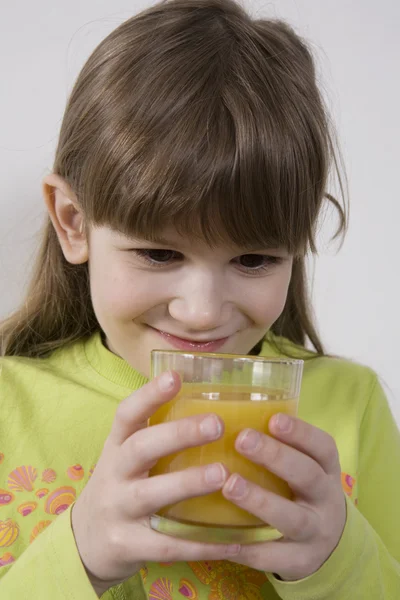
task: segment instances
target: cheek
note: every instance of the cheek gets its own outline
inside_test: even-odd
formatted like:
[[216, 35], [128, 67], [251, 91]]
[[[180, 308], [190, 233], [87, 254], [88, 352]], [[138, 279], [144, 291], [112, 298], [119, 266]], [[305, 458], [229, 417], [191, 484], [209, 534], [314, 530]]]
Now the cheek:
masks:
[[91, 290], [94, 308], [96, 313], [113, 318], [117, 318], [123, 320], [132, 320], [147, 311], [160, 300], [157, 286], [152, 285], [147, 274], [136, 272], [134, 275], [128, 265], [124, 264], [114, 264], [107, 272], [102, 265], [101, 269], [93, 269], [91, 273]]
[[262, 285], [260, 285], [253, 297], [254, 299], [254, 320], [263, 327], [270, 327], [280, 316], [285, 306], [290, 280], [290, 272], [277, 273], [276, 276], [266, 278]]
[[105, 286], [103, 290], [101, 302], [103, 311], [112, 316], [120, 318], [131, 318], [132, 312], [134, 316], [138, 309], [137, 304], [137, 299], [134, 294], [131, 286], [128, 285], [124, 282], [113, 278], [109, 286]]

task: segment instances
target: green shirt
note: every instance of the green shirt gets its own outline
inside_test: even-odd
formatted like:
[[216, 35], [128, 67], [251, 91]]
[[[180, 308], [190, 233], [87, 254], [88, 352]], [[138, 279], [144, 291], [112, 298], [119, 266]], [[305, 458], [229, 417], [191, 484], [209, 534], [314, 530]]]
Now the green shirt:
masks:
[[[5, 357], [0, 360], [0, 597], [4, 600], [95, 600], [97, 596], [91, 586], [79, 556], [71, 526], [71, 508], [90, 477], [110, 430], [119, 402], [145, 383], [146, 379], [102, 344], [99, 332], [91, 337], [59, 349], [46, 358]], [[290, 600], [399, 600], [400, 593], [400, 435], [382, 388], [375, 373], [367, 368], [345, 360], [324, 357], [305, 361], [298, 417], [330, 433], [336, 441], [340, 456], [343, 488], [347, 504], [347, 522], [339, 545], [318, 571], [307, 578], [293, 582], [279, 581], [272, 575], [227, 561], [211, 561], [164, 563], [147, 563], [140, 573], [102, 595], [103, 600], [171, 600], [188, 598], [194, 600]], [[278, 356], [267, 340], [260, 353], [265, 356]], [[298, 358], [306, 352], [282, 339]]]

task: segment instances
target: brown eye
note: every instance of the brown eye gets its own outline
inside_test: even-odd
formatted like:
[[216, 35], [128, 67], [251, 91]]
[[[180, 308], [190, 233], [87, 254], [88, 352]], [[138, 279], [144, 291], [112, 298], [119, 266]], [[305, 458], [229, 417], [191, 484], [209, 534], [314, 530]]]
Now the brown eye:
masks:
[[268, 261], [269, 257], [263, 255], [253, 254], [247, 254], [240, 257], [239, 259], [241, 266], [252, 269], [256, 269], [261, 267]]
[[153, 266], [159, 266], [166, 265], [171, 263], [171, 261], [175, 261], [183, 257], [179, 252], [166, 249], [134, 249], [133, 252], [143, 261]]
[[239, 263], [239, 267], [248, 274], [253, 275], [261, 275], [271, 271], [275, 266], [282, 264], [284, 259], [281, 257], [259, 254], [245, 254], [234, 260]]
[[156, 249], [154, 250], [147, 250], [146, 253], [149, 259], [155, 262], [158, 262], [162, 263], [164, 262], [168, 262], [174, 258], [176, 253], [175, 252], [171, 250]]

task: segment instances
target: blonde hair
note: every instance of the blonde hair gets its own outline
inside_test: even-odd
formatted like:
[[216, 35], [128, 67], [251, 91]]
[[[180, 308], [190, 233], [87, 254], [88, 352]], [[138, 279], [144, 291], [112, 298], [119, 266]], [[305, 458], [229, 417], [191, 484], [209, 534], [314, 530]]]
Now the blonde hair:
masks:
[[[270, 331], [303, 346], [309, 339], [317, 354], [325, 353], [312, 319], [305, 274], [305, 254], [316, 251], [315, 238], [317, 219], [324, 202], [331, 202], [339, 211], [340, 223], [336, 236], [346, 230], [346, 202], [332, 124], [317, 85], [314, 61], [310, 47], [288, 24], [278, 19], [253, 19], [235, 0], [169, 0], [156, 4], [122, 23], [97, 46], [80, 72], [66, 105], [52, 171], [64, 178], [75, 194], [87, 225], [105, 225], [125, 234], [154, 238], [170, 223], [180, 233], [201, 238], [211, 245], [226, 241], [240, 245], [285, 246], [295, 257], [286, 306]], [[91, 302], [88, 264], [72, 265], [65, 260], [54, 228], [48, 216], [32, 279], [21, 307], [0, 324], [1, 354], [40, 357], [64, 345], [100, 330]], [[344, 207], [326, 190], [331, 165], [337, 174]]]

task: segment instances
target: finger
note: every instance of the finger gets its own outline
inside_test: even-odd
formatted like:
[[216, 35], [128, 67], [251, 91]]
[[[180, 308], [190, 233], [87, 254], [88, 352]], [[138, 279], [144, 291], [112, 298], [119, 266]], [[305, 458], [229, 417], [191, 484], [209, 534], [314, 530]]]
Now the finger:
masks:
[[120, 445], [131, 435], [136, 431], [146, 426], [148, 420], [161, 405], [175, 397], [179, 391], [181, 386], [181, 381], [178, 373], [171, 371], [167, 371], [146, 384], [142, 387], [126, 398], [119, 404], [116, 413], [108, 439], [118, 445]]
[[316, 522], [314, 513], [306, 507], [279, 496], [243, 478], [236, 474], [232, 474], [223, 486], [222, 493], [225, 498], [252, 514], [279, 531], [286, 538], [296, 541], [305, 541], [312, 537], [315, 531]]
[[306, 547], [302, 548], [298, 543], [283, 538], [276, 541], [241, 546], [239, 553], [235, 556], [229, 559], [230, 562], [246, 565], [254, 569], [270, 573], [279, 574], [281, 578], [289, 580], [299, 580], [316, 570], [311, 561], [311, 554], [306, 552]]
[[161, 508], [181, 501], [186, 499], [205, 495], [221, 489], [229, 475], [228, 471], [220, 462], [200, 467], [193, 467], [176, 472], [133, 481], [128, 485], [126, 509], [128, 516], [133, 519], [137, 519], [145, 515], [150, 516]]
[[162, 457], [170, 455], [186, 448], [195, 447], [220, 438], [224, 430], [224, 423], [216, 414], [204, 414], [184, 418], [169, 422], [155, 425], [138, 431], [127, 439], [121, 447], [121, 458], [118, 464], [118, 474], [126, 478], [148, 471]]
[[[340, 474], [340, 464], [338, 451], [336, 443], [333, 437], [326, 432], [300, 419], [282, 414], [278, 414], [273, 417], [269, 423], [269, 427], [272, 434], [277, 436], [284, 442], [313, 458], [323, 469], [328, 474]], [[287, 424], [288, 429], [280, 427]]]
[[[312, 458], [270, 436], [265, 435], [250, 428], [240, 433], [236, 440], [235, 445], [239, 452], [257, 464], [261, 465], [288, 483], [290, 487], [296, 494], [309, 500], [315, 500], [325, 497], [327, 488], [326, 484], [327, 476], [321, 466]], [[248, 447], [251, 441], [255, 446]]]
[[[150, 562], [172, 562], [185, 561], [185, 562], [209, 560], [223, 560], [229, 557], [237, 556], [241, 548], [239, 544], [213, 544], [186, 540], [160, 533], [150, 529], [143, 538], [143, 543], [140, 547], [140, 557], [132, 556], [129, 559], [130, 562], [137, 562], [139, 557], [141, 561]], [[137, 524], [132, 527], [131, 539], [137, 538]], [[131, 535], [129, 527], [126, 530], [127, 536]]]

